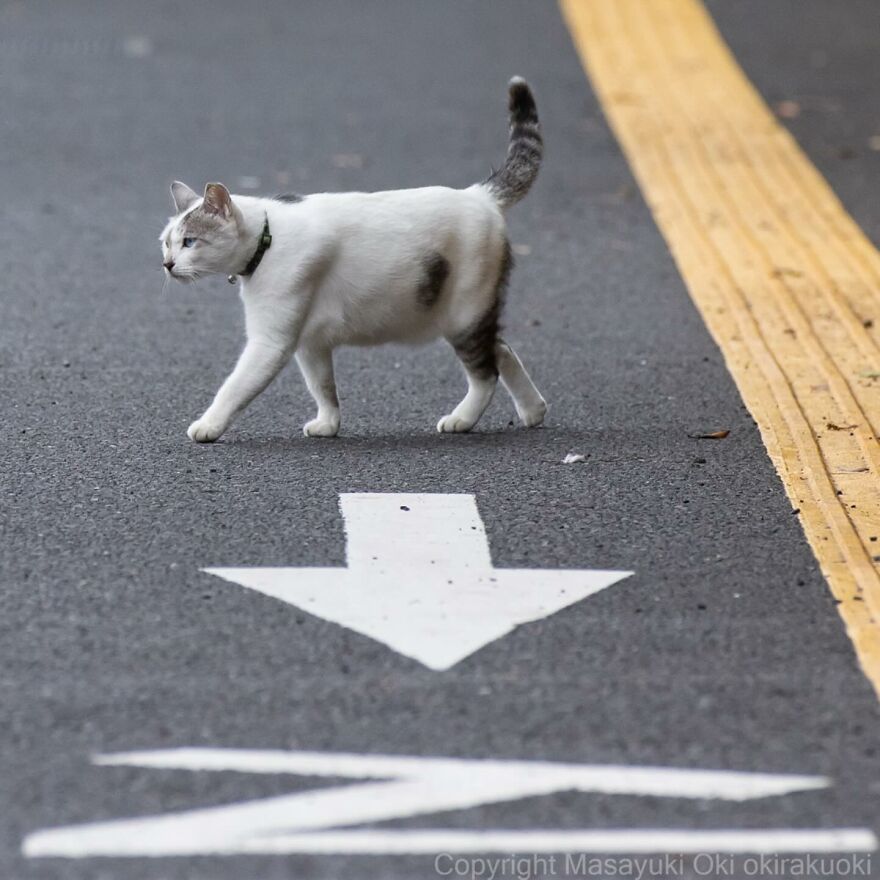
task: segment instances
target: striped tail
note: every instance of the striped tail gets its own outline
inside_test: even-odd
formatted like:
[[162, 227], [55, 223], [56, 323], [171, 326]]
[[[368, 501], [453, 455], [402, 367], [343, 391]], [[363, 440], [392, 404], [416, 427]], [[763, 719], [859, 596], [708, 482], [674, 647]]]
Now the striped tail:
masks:
[[522, 77], [513, 77], [509, 84], [509, 121], [510, 139], [505, 163], [502, 168], [492, 174], [484, 183], [503, 210], [520, 201], [526, 195], [537, 175], [543, 154], [543, 144], [535, 101], [530, 88]]

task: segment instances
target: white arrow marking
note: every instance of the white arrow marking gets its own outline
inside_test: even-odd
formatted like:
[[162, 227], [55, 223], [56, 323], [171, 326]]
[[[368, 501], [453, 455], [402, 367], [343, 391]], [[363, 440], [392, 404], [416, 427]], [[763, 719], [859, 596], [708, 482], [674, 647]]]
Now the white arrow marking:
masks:
[[347, 537], [347, 568], [207, 568], [207, 572], [296, 606], [310, 613], [373, 638], [437, 671], [447, 669], [488, 643], [505, 635], [519, 625], [546, 617], [630, 575], [632, 572], [593, 570], [495, 569], [492, 565], [486, 533], [472, 494], [342, 494], [339, 499]]
[[180, 749], [99, 756], [94, 761], [100, 765], [342, 777], [372, 781], [230, 805], [185, 811], [180, 813], [43, 830], [28, 836], [22, 849], [30, 857], [147, 856], [178, 856], [317, 852], [359, 853], [516, 852], [697, 852], [868, 851], [877, 848], [873, 833], [865, 829], [727, 830], [700, 831], [659, 829], [543, 831], [429, 829], [332, 831], [328, 829], [505, 802], [564, 791], [692, 798], [712, 798], [739, 801], [824, 788], [829, 784], [826, 778], [647, 767], [600, 766], [539, 762], [372, 756], [297, 752], [203, 749]]

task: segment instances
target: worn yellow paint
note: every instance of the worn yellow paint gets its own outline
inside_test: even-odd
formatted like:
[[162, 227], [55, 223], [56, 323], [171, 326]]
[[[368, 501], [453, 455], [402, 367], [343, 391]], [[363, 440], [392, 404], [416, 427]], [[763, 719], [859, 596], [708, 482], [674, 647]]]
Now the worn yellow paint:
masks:
[[781, 127], [745, 76], [699, 0], [560, 0], [562, 10], [589, 76], [692, 297], [719, 347], [752, 415], [832, 591], [865, 673], [880, 695], [880, 574], [880, 465], [880, 256], [791, 136]]

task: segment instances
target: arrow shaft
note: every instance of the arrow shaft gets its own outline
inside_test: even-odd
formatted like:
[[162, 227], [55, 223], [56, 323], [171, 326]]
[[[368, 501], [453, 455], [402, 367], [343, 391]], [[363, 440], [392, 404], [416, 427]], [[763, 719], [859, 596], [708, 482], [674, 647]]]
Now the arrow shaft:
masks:
[[488, 571], [492, 566], [487, 537], [473, 496], [464, 494], [418, 494], [357, 493], [340, 495], [340, 508], [344, 518], [347, 541], [346, 553], [349, 569], [360, 572], [401, 572], [412, 578], [414, 572], [445, 571]]

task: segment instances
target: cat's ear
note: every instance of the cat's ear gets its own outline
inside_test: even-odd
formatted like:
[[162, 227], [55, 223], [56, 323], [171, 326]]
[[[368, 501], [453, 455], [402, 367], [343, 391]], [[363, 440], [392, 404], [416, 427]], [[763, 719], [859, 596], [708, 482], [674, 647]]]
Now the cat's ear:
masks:
[[208, 183], [205, 188], [203, 204], [203, 210], [207, 213], [220, 216], [228, 220], [234, 215], [234, 208], [229, 191], [222, 183]]
[[171, 193], [175, 208], [178, 214], [185, 211], [195, 203], [199, 197], [197, 193], [181, 181], [174, 181], [171, 186]]

